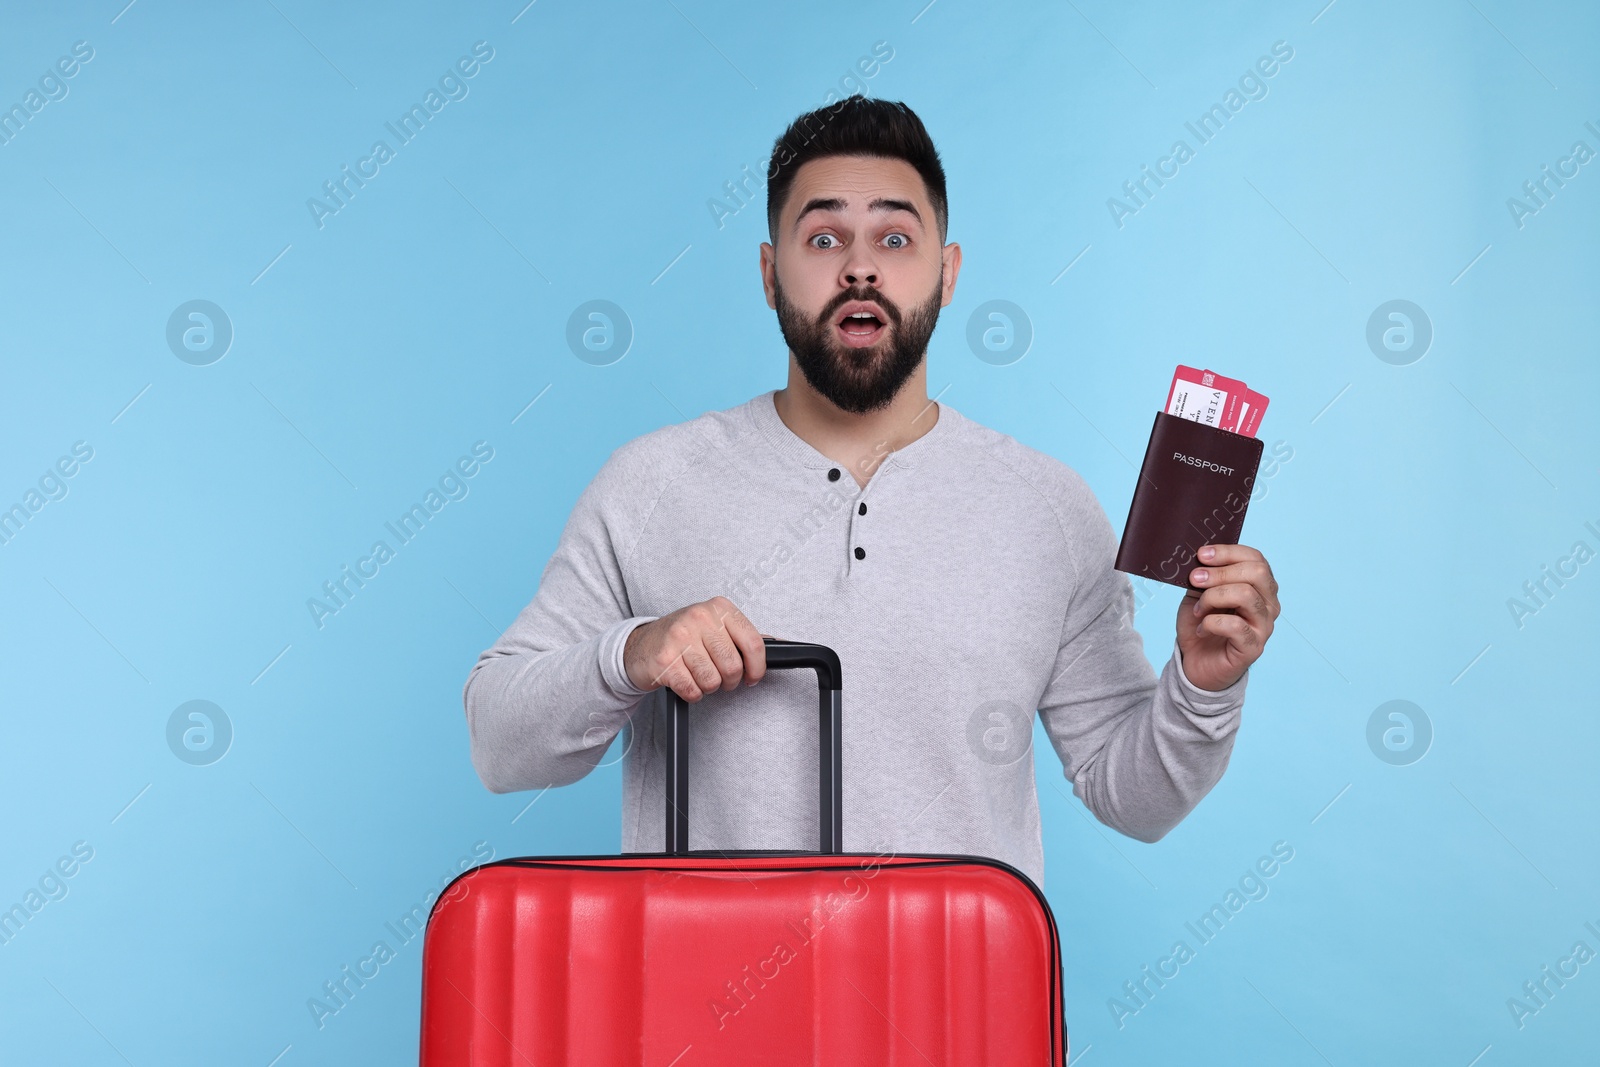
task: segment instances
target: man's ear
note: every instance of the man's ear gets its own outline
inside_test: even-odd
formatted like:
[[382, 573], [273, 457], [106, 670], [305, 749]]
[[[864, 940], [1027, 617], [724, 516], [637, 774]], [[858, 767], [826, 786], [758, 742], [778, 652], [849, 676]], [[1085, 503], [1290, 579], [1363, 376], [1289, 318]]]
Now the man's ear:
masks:
[[762, 242], [759, 247], [759, 267], [767, 303], [770, 308], [775, 309], [776, 305], [774, 284], [775, 280], [775, 250], [769, 242]]
[[943, 264], [943, 284], [941, 298], [941, 307], [948, 306], [952, 301], [961, 262], [961, 250], [958, 243], [952, 242], [944, 246], [941, 252]]

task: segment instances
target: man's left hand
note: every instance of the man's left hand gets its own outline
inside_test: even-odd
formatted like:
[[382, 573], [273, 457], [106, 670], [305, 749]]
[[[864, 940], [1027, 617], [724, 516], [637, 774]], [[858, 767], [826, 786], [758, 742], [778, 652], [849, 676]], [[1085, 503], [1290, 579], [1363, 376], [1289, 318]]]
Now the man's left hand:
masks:
[[1281, 612], [1277, 582], [1261, 551], [1245, 545], [1204, 545], [1196, 552], [1201, 565], [1190, 572], [1190, 582], [1198, 588], [1189, 590], [1179, 603], [1176, 628], [1183, 673], [1198, 688], [1214, 691], [1225, 689], [1244, 675], [1247, 668], [1259, 658]]

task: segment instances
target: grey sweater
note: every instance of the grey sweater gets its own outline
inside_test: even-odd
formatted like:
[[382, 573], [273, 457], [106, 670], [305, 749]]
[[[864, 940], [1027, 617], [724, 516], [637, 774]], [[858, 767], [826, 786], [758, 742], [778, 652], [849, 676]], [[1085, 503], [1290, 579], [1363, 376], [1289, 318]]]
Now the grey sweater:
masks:
[[[1184, 676], [1177, 643], [1157, 678], [1133, 626], [1131, 581], [1111, 567], [1117, 543], [1105, 513], [1083, 479], [1067, 465], [941, 405], [931, 431], [885, 458], [864, 487], [781, 422], [770, 391], [740, 405], [647, 433], [615, 450], [579, 498], [531, 602], [472, 669], [462, 690], [474, 767], [496, 793], [574, 783], [602, 762], [623, 761], [622, 850], [659, 851], [664, 845], [664, 761], [655, 739], [667, 701], [634, 686], [623, 669], [623, 644], [632, 628], [721, 593], [766, 634], [834, 647], [842, 665], [844, 850], [974, 854], [1003, 859], [1043, 885], [1043, 850], [1031, 744], [1035, 709], [1074, 792], [1103, 823], [1149, 843], [1172, 829], [1218, 781], [1230, 758], [1248, 675], [1221, 692], [1198, 689]], [[709, 694], [691, 706], [691, 848], [816, 849], [816, 678], [811, 670], [771, 671], [758, 685]]]

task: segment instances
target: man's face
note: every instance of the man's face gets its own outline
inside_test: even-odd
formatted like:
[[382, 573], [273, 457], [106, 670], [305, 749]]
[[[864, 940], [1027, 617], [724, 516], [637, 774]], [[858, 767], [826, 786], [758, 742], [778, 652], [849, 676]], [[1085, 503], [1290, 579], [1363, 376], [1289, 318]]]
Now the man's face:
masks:
[[798, 172], [780, 216], [776, 247], [761, 245], [761, 264], [769, 305], [777, 310], [780, 330], [808, 384], [843, 410], [859, 414], [886, 408], [922, 363], [941, 308], [950, 302], [961, 258], [957, 244], [941, 248], [934, 211], [919, 173], [903, 160], [861, 156], [837, 156], [808, 161]]

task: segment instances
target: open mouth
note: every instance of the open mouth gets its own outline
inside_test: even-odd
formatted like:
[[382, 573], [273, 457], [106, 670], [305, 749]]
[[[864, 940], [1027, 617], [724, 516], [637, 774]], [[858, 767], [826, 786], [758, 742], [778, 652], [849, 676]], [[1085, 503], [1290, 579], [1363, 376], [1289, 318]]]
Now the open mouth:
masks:
[[885, 323], [872, 312], [856, 312], [842, 318], [836, 325], [836, 329], [846, 345], [854, 347], [863, 347], [875, 343], [881, 335], [885, 327]]

